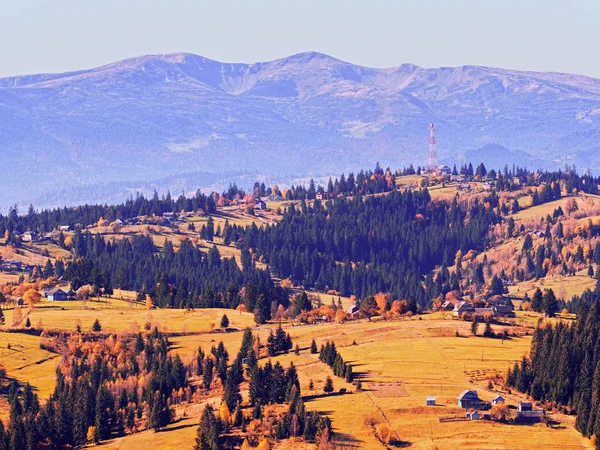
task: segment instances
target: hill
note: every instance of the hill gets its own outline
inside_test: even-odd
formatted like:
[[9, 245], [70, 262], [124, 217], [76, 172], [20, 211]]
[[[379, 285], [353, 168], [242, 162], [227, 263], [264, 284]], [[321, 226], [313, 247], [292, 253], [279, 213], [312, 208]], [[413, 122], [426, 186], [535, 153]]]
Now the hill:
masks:
[[[598, 167], [600, 138], [599, 123], [600, 80], [570, 74], [526, 72], [474, 66], [427, 69], [408, 64], [386, 69], [374, 69], [351, 64], [314, 52], [256, 64], [223, 63], [191, 54], [152, 55], [125, 60], [97, 68], [61, 74], [32, 75], [0, 79], [0, 148], [6, 167], [12, 168], [4, 176], [0, 205], [34, 202], [37, 207], [123, 197], [137, 190], [170, 189], [177, 191], [226, 185], [227, 181], [256, 179], [259, 173], [268, 180], [284, 183], [296, 176], [328, 175], [372, 165], [378, 160], [393, 168], [426, 162], [428, 122], [437, 122], [440, 160], [450, 163], [481, 154], [481, 161], [495, 165], [518, 161], [542, 167], [559, 166], [569, 163], [584, 167]], [[512, 151], [500, 160], [493, 146], [502, 146]]]

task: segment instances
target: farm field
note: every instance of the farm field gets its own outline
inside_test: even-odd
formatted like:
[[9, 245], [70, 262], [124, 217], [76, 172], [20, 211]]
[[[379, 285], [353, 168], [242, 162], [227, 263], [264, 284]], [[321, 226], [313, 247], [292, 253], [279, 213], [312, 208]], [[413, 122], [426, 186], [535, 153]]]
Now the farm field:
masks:
[[[525, 449], [564, 448], [583, 449], [590, 448], [588, 439], [582, 438], [570, 425], [550, 428], [541, 425], [523, 426], [504, 425], [492, 422], [456, 422], [440, 423], [438, 418], [465, 414], [456, 404], [457, 394], [466, 389], [476, 389], [484, 400], [490, 400], [497, 392], [487, 390], [488, 381], [496, 375], [505, 375], [508, 366], [528, 352], [531, 340], [530, 335], [505, 340], [470, 337], [470, 323], [445, 318], [438, 313], [409, 319], [389, 321], [377, 320], [297, 326], [282, 324], [301, 350], [298, 356], [293, 353], [272, 358], [286, 366], [293, 361], [297, 368], [307, 409], [326, 413], [332, 419], [337, 443], [352, 448], [386, 448], [376, 439], [374, 430], [386, 425], [393, 430], [401, 441], [416, 449], [495, 448], [521, 448]], [[253, 326], [252, 315], [229, 310], [200, 310], [184, 315], [183, 311], [151, 310], [155, 321], [166, 324], [171, 337], [172, 351], [181, 354], [186, 361], [200, 345], [206, 350], [222, 340], [233, 359], [241, 342], [242, 332], [209, 332], [210, 324], [217, 322], [225, 311], [234, 327]], [[54, 381], [55, 355], [39, 349], [39, 338], [20, 334], [0, 333], [0, 356], [6, 359], [6, 345], [9, 340], [19, 343], [28, 354], [22, 365], [34, 363], [34, 370], [3, 361], [7, 367], [9, 376], [32, 383], [43, 397], [49, 394]], [[110, 308], [93, 310], [61, 309], [46, 310], [39, 308], [34, 313], [45, 314], [44, 326], [49, 328], [49, 322], [66, 329], [74, 329], [78, 320], [86, 324], [98, 315], [105, 329], [128, 330], [132, 321], [144, 322], [149, 311], [141, 308], [129, 310], [114, 301]], [[147, 446], [158, 449], [192, 446], [200, 408], [192, 409], [187, 412], [188, 417], [177, 421], [159, 433], [148, 431], [106, 442], [100, 449], [132, 449]], [[347, 388], [348, 394], [322, 395], [322, 387], [326, 377], [332, 375], [331, 369], [308, 351], [313, 337], [319, 347], [329, 340], [334, 340], [343, 358], [353, 364], [354, 372], [363, 384], [363, 393], [339, 378], [333, 377], [335, 389]], [[274, 323], [255, 329], [264, 344]], [[437, 396], [437, 407], [425, 407], [425, 396]], [[178, 333], [187, 322], [194, 333], [185, 335]], [[519, 398], [503, 392], [509, 403], [515, 405]], [[307, 389], [311, 379], [314, 385], [314, 391]], [[457, 331], [464, 337], [455, 337]]]

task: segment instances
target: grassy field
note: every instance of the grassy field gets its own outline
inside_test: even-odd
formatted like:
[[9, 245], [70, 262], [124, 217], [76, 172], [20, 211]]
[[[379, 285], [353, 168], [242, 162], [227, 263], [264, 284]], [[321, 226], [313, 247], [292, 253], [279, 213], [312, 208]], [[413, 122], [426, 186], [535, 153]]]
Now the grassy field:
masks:
[[[88, 300], [85, 304], [80, 301], [56, 302], [43, 301], [37, 304], [35, 308], [28, 313], [32, 326], [39, 326], [40, 322], [44, 329], [62, 329], [74, 331], [79, 324], [83, 331], [89, 331], [94, 321], [98, 319], [102, 326], [103, 331], [117, 333], [126, 331], [131, 332], [138, 331], [143, 328], [146, 322], [150, 323], [152, 327], [158, 326], [160, 330], [170, 333], [191, 333], [208, 332], [214, 328], [218, 329], [222, 315], [227, 312], [230, 320], [230, 328], [243, 328], [254, 325], [253, 314], [221, 309], [199, 309], [190, 311], [181, 309], [161, 309], [147, 310], [144, 305], [113, 299], [108, 302], [103, 300], [99, 302]], [[5, 311], [7, 325], [12, 323], [13, 310]], [[27, 314], [23, 310], [23, 320]]]
[[580, 295], [586, 290], [595, 288], [597, 280], [588, 276], [586, 270], [582, 270], [574, 276], [548, 275], [544, 278], [536, 280], [535, 279], [518, 283], [513, 286], [509, 286], [509, 295], [515, 298], [523, 298], [526, 292], [531, 298], [537, 288], [543, 289], [552, 289], [558, 297], [568, 301], [575, 295]]
[[[8, 378], [19, 380], [21, 382], [29, 382], [35, 389], [40, 397], [47, 398], [54, 389], [55, 379], [55, 369], [60, 359], [59, 355], [40, 349], [40, 338], [36, 336], [27, 335], [19, 333], [12, 333], [0, 332], [0, 363], [6, 370]], [[0, 417], [5, 412], [0, 410]]]
[[[464, 336], [469, 336], [470, 323], [442, 319], [436, 314], [419, 320], [381, 321], [287, 327], [288, 332], [301, 349], [300, 355], [289, 354], [274, 358], [286, 365], [292, 360], [297, 367], [307, 408], [325, 413], [333, 420], [337, 443], [348, 448], [387, 448], [375, 438], [374, 428], [388, 425], [406, 445], [416, 449], [496, 448], [517, 449], [591, 448], [587, 439], [581, 437], [572, 427], [564, 425], [554, 428], [538, 425], [524, 426], [504, 425], [492, 422], [456, 422], [440, 423], [438, 418], [463, 414], [456, 401], [458, 394], [465, 389], [476, 389], [483, 399], [489, 400], [499, 391], [486, 389], [489, 379], [505, 373], [510, 364], [528, 352], [531, 338], [526, 336], [503, 341], [478, 337], [455, 337], [456, 329]], [[324, 396], [321, 388], [331, 370], [308, 351], [313, 337], [319, 345], [334, 338], [342, 357], [354, 365], [354, 370], [363, 381], [364, 392], [354, 392], [356, 388], [333, 376], [335, 389], [346, 388], [350, 393]], [[107, 444], [105, 448], [134, 449], [149, 445], [158, 449], [176, 448], [174, 443], [191, 443], [195, 435], [196, 420], [188, 418], [157, 434], [146, 432]], [[233, 356], [241, 341], [241, 333], [229, 333], [221, 336], [210, 334], [173, 337], [174, 350], [187, 355], [201, 345], [208, 348], [222, 338]], [[425, 396], [437, 396], [437, 407], [425, 407]], [[509, 403], [514, 405], [522, 398], [502, 392]], [[263, 343], [268, 333], [268, 326], [259, 331]], [[307, 389], [311, 379], [316, 387], [312, 392]]]
[[[531, 207], [522, 210], [513, 215], [514, 219], [527, 220], [535, 219], [538, 220], [552, 214], [559, 206], [566, 212], [566, 205], [570, 198], [574, 198], [577, 202], [580, 211], [595, 210], [600, 199], [598, 196], [589, 195], [588, 198], [590, 201], [589, 203], [585, 202], [581, 197], [564, 197], [554, 201]], [[521, 197], [518, 202], [522, 206], [528, 201], [528, 197]]]

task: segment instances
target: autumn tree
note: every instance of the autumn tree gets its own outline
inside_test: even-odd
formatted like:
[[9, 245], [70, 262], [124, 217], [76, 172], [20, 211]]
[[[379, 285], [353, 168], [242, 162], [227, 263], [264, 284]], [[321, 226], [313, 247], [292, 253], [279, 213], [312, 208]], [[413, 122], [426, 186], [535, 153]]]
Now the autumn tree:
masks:
[[32, 288], [30, 288], [25, 292], [23, 296], [23, 300], [29, 305], [32, 307], [41, 300], [41, 296], [38, 291]]

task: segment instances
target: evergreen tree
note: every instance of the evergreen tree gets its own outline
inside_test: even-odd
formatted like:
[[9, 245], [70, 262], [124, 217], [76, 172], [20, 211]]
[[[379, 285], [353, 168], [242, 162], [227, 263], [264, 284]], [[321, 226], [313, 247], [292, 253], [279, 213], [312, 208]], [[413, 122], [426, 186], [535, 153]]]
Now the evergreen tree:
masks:
[[227, 316], [227, 315], [224, 314], [221, 319], [220, 326], [223, 329], [227, 329], [229, 326], [229, 320]]
[[200, 419], [194, 446], [194, 450], [219, 450], [219, 435], [221, 431], [221, 424], [218, 418], [215, 416], [214, 411], [210, 405], [206, 405]]
[[325, 393], [330, 393], [334, 390], [332, 378], [328, 376], [326, 379], [323, 390], [324, 390]]

